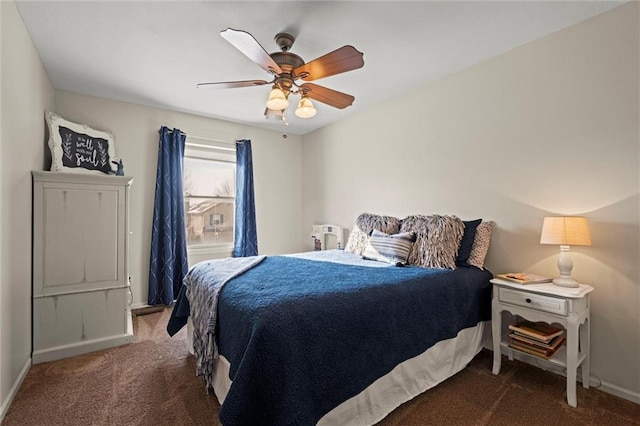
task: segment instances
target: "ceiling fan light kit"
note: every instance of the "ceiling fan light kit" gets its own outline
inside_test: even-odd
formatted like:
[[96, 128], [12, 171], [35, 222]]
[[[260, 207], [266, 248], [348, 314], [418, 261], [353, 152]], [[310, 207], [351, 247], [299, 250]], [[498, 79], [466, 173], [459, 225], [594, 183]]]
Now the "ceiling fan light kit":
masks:
[[352, 105], [355, 98], [351, 95], [311, 83], [298, 84], [298, 80], [311, 81], [361, 68], [364, 64], [363, 53], [348, 45], [342, 47], [307, 63], [299, 56], [289, 51], [296, 39], [291, 35], [286, 33], [278, 33], [274, 39], [282, 51], [268, 54], [249, 32], [228, 28], [221, 32], [221, 36], [263, 69], [273, 75], [272, 81], [259, 80], [201, 83], [196, 86], [210, 86], [218, 88], [231, 88], [257, 86], [272, 84], [272, 89], [268, 96], [264, 113], [266, 117], [284, 117], [284, 111], [289, 105], [288, 97], [291, 93], [302, 96], [294, 113], [298, 118], [310, 118], [316, 115], [317, 111], [310, 99], [341, 109]]

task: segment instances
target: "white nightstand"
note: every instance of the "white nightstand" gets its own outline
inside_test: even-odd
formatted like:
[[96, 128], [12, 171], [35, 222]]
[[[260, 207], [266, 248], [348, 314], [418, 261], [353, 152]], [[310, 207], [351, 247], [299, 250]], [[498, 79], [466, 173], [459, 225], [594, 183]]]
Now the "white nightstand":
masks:
[[[502, 312], [506, 311], [532, 321], [541, 321], [558, 324], [566, 329], [566, 343], [550, 359], [545, 361], [567, 368], [567, 396], [568, 404], [573, 407], [577, 407], [576, 388], [577, 369], [581, 365], [583, 387], [589, 388], [590, 309], [589, 294], [594, 288], [583, 284], [576, 288], [569, 288], [557, 286], [550, 283], [522, 285], [493, 278], [492, 317], [492, 328], [494, 357], [492, 374], [500, 374], [502, 347], [511, 361], [515, 350], [509, 347], [507, 338], [502, 333]], [[530, 355], [517, 351], [525, 355]]]

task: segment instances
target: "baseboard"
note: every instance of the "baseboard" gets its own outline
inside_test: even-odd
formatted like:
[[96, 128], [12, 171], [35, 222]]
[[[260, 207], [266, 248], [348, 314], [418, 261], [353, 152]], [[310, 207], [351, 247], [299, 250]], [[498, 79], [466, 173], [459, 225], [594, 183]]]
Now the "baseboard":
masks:
[[161, 312], [165, 309], [165, 305], [154, 305], [156, 306], [152, 306], [140, 308], [135, 308], [131, 310], [133, 316], [140, 316], [155, 313]]
[[135, 303], [131, 304], [130, 309], [130, 310], [134, 310], [138, 309], [147, 308], [153, 306], [146, 303], [140, 302], [139, 303]]
[[84, 354], [96, 351], [126, 344], [133, 342], [133, 338], [132, 325], [127, 324], [127, 333], [86, 341], [80, 342], [34, 351], [32, 356], [34, 364], [42, 363]]
[[158, 305], [150, 305], [146, 303], [136, 303], [131, 305], [129, 309], [133, 312], [133, 311], [137, 311], [149, 309], [156, 309], [160, 310], [172, 305], [156, 304]]
[[[634, 392], [620, 387], [607, 382], [602, 381], [598, 388], [604, 392], [611, 394], [638, 404], [640, 404], [640, 393]], [[598, 385], [597, 381], [591, 378], [591, 382], [594, 387]]]
[[9, 408], [17, 392], [25, 378], [29, 370], [32, 363], [31, 358], [27, 358], [24, 366], [19, 375], [15, 381], [6, 397], [0, 406], [0, 422], [4, 419], [5, 415]]

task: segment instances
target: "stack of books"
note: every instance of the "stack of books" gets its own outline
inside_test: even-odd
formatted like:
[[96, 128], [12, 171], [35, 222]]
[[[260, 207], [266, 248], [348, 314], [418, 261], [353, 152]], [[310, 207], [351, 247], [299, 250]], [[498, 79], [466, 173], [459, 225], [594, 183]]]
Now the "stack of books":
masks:
[[550, 359], [565, 341], [563, 329], [543, 322], [532, 322], [524, 320], [508, 326], [511, 332], [508, 337], [510, 338], [509, 347], [544, 359]]

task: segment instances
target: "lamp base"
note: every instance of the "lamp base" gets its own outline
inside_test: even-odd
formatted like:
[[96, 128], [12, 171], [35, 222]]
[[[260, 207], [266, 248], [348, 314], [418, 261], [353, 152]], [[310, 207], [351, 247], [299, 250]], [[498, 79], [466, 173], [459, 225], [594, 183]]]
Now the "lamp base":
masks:
[[553, 279], [552, 283], [555, 285], [565, 287], [570, 287], [572, 288], [579, 287], [579, 283], [572, 278], [560, 277]]

